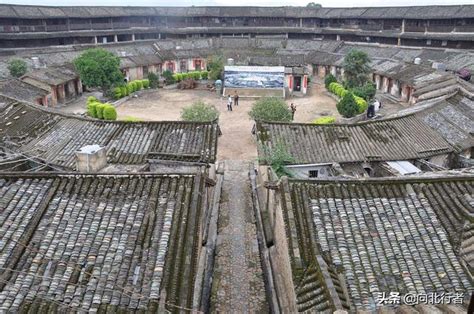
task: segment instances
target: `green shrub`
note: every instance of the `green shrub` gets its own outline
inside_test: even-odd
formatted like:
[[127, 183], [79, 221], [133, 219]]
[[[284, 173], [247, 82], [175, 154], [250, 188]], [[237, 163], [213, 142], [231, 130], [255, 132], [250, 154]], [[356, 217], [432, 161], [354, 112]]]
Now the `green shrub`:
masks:
[[200, 100], [192, 105], [183, 109], [181, 115], [182, 120], [186, 121], [205, 122], [213, 121], [219, 118], [219, 111], [213, 106], [205, 103]]
[[97, 102], [98, 101], [96, 97], [94, 96], [89, 96], [87, 99], [87, 104], [94, 102]]
[[27, 66], [26, 62], [22, 59], [13, 59], [8, 62], [8, 69], [11, 75], [14, 77], [18, 78], [26, 74], [27, 70]]
[[195, 71], [193, 72], [192, 72], [189, 74], [190, 78], [191, 78], [195, 80], [199, 80], [201, 77], [201, 76], [200, 72], [196, 71]]
[[113, 91], [114, 95], [114, 99], [119, 99], [125, 96], [125, 95], [122, 94], [122, 88], [120, 87], [115, 87]]
[[96, 106], [100, 103], [91, 101], [87, 103], [87, 113], [90, 117], [97, 118]]
[[135, 82], [137, 89], [138, 90], [139, 90], [143, 89], [143, 85], [141, 80], [139, 80], [135, 81]]
[[144, 79], [143, 81], [142, 79], [142, 84], [144, 89], [148, 89], [150, 86], [150, 81], [148, 79]]
[[367, 101], [371, 101], [374, 97], [376, 93], [375, 83], [369, 82], [364, 85], [364, 86], [351, 89], [351, 91], [354, 95], [362, 98], [366, 100]]
[[318, 118], [313, 121], [313, 124], [323, 125], [327, 124], [331, 124], [335, 123], [336, 120], [335, 117], [331, 116], [323, 116]]
[[168, 84], [172, 84], [176, 81], [175, 80], [171, 71], [167, 70], [165, 70], [162, 74], [163, 78], [165, 79], [165, 83]]
[[103, 119], [108, 120], [116, 120], [117, 118], [117, 113], [115, 107], [109, 104], [104, 104], [103, 107]]
[[354, 96], [355, 101], [358, 107], [358, 114], [363, 113], [367, 110], [368, 106], [368, 105], [365, 99], [362, 98], [357, 96]]
[[174, 73], [176, 74], [172, 74], [172, 76], [175, 82], [179, 82], [183, 80], [183, 74], [181, 73]]
[[326, 89], [330, 90], [329, 89], [329, 85], [334, 82], [337, 83], [337, 80], [335, 76], [331, 74], [327, 74], [324, 80], [324, 81]]
[[260, 99], [256, 101], [252, 107], [251, 111], [249, 113], [250, 117], [256, 121], [277, 121], [288, 122], [292, 121], [292, 114], [287, 105], [282, 99], [278, 98], [271, 97], [269, 98], [265, 97]]
[[121, 89], [121, 93], [122, 97], [128, 96], [129, 95], [128, 90], [126, 86], [121, 86], [120, 89]]
[[148, 75], [148, 80], [150, 88], [158, 88], [159, 84], [159, 76], [156, 74], [152, 72], [151, 71]]
[[292, 178], [293, 174], [284, 166], [295, 162], [294, 158], [288, 151], [286, 144], [282, 140], [277, 140], [275, 144], [270, 147], [262, 144], [261, 148], [264, 157], [259, 159], [259, 162], [261, 162], [271, 166], [275, 173], [280, 177], [285, 175]]
[[106, 105], [102, 103], [97, 103], [96, 110], [96, 117], [99, 119], [103, 119], [103, 111]]
[[208, 73], [210, 72], [206, 71], [201, 71], [200, 76], [201, 74], [201, 77], [203, 80], [207, 80], [208, 78]]
[[336, 82], [333, 82], [329, 84], [329, 88], [328, 89], [331, 93], [335, 94], [335, 90], [336, 86], [340, 85]]
[[359, 108], [356, 102], [352, 93], [346, 93], [346, 95], [338, 102], [337, 107], [338, 112], [345, 118], [349, 118], [353, 117], [358, 114], [359, 110]]
[[128, 94], [131, 94], [135, 92], [135, 84], [132, 83], [134, 82], [130, 82], [125, 86], [127, 86]]
[[190, 77], [189, 73], [182, 73], [182, 80], [190, 79], [188, 78]]

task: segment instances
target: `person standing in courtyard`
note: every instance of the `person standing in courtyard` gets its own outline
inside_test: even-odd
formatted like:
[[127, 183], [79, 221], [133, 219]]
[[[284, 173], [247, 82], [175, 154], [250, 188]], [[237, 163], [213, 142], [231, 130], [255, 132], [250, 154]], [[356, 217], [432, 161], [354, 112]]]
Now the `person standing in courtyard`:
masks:
[[232, 98], [230, 94], [228, 95], [227, 108], [228, 111], [232, 111]]
[[294, 103], [291, 103], [290, 108], [292, 115], [292, 120], [294, 120], [294, 118], [296, 110], [296, 105], [295, 107]]
[[234, 105], [237, 106], [238, 106], [239, 102], [238, 104], [239, 98], [239, 94], [238, 96], [237, 91], [235, 91], [234, 94]]

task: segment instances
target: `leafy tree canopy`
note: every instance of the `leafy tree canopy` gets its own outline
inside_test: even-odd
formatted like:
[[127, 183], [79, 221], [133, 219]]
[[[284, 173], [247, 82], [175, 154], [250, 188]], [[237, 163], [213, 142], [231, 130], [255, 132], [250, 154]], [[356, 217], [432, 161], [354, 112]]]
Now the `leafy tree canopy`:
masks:
[[13, 77], [18, 77], [16, 78], [23, 76], [27, 71], [27, 65], [25, 61], [21, 59], [13, 59], [9, 61], [8, 65], [8, 69], [10, 73]]
[[182, 120], [186, 121], [203, 122], [207, 122], [216, 120], [219, 116], [218, 110], [213, 106], [205, 103], [200, 100], [192, 105], [183, 109], [181, 115]]
[[306, 7], [311, 8], [322, 8], [322, 5], [318, 3], [313, 2], [309, 2], [311, 3], [308, 3]]
[[286, 165], [295, 162], [294, 158], [288, 151], [288, 149], [284, 142], [277, 140], [272, 147], [262, 145], [261, 148], [264, 157], [261, 158], [260, 161], [268, 165], [270, 165], [275, 172], [279, 177], [286, 175], [287, 176], [292, 177], [292, 173], [284, 166]]
[[222, 75], [222, 73], [224, 70], [224, 61], [222, 56], [213, 56], [209, 58], [208, 63], [208, 67], [209, 71], [208, 75], [209, 79], [214, 80], [221, 79]]
[[100, 48], [95, 48], [91, 49], [88, 49], [73, 61], [74, 65], [80, 76], [83, 83], [89, 87], [100, 87], [104, 93], [113, 86], [123, 83], [123, 75], [120, 70], [120, 58], [116, 56], [112, 53]]
[[255, 102], [249, 114], [252, 119], [256, 121], [275, 121], [288, 122], [292, 121], [292, 115], [287, 105], [283, 100], [278, 98], [271, 97], [269, 98], [262, 98]]
[[369, 57], [365, 52], [358, 50], [351, 50], [344, 58], [343, 66], [345, 79], [345, 84], [347, 88], [351, 88], [360, 87], [364, 86], [369, 80], [369, 75], [371, 72], [370, 63], [371, 61]]
[[338, 111], [342, 116], [346, 118], [350, 118], [353, 117], [359, 113], [359, 108], [354, 97], [352, 93], [349, 92], [345, 94], [345, 95], [338, 103], [336, 107]]

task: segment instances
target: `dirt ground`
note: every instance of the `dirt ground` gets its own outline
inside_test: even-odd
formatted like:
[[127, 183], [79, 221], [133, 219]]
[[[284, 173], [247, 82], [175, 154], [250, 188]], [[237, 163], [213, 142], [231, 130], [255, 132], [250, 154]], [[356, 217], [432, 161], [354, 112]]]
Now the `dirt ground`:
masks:
[[[253, 122], [249, 117], [248, 113], [255, 100], [241, 98], [238, 106], [234, 106], [233, 111], [228, 113], [226, 106], [226, 100], [209, 91], [201, 90], [170, 90], [160, 89], [155, 92], [145, 94], [137, 98], [131, 99], [121, 105], [117, 109], [119, 119], [130, 117], [153, 121], [166, 120], [179, 120], [181, 111], [185, 107], [199, 100], [215, 105], [220, 112], [219, 124], [223, 135], [218, 139], [218, 160], [230, 159], [255, 160], [257, 156], [256, 145], [251, 133]], [[313, 85], [309, 96], [297, 98], [291, 98], [286, 101], [289, 106], [292, 101], [297, 107], [295, 122], [309, 122], [322, 115], [326, 114], [339, 116], [336, 110], [334, 99], [322, 93], [321, 85]]]
[[[233, 111], [228, 113], [226, 106], [226, 99], [206, 90], [190, 90], [161, 89], [142, 93], [139, 97], [130, 99], [117, 107], [118, 119], [122, 120], [131, 117], [146, 121], [165, 121], [180, 120], [181, 109], [199, 100], [215, 105], [220, 112], [219, 124], [223, 135], [218, 139], [218, 160], [255, 160], [257, 156], [256, 144], [251, 132], [254, 123], [249, 117], [248, 113], [255, 99], [240, 98], [238, 106], [234, 106]], [[307, 95], [303, 97], [293, 97], [286, 100], [288, 106], [293, 102], [296, 106], [295, 122], [308, 123], [321, 116], [330, 115], [341, 118], [336, 109], [336, 100], [326, 91], [322, 82], [313, 82]], [[61, 108], [61, 111], [78, 114], [85, 112], [85, 105], [88, 94], [84, 94], [81, 98]], [[387, 104], [380, 113], [385, 115], [400, 109], [400, 104]]]

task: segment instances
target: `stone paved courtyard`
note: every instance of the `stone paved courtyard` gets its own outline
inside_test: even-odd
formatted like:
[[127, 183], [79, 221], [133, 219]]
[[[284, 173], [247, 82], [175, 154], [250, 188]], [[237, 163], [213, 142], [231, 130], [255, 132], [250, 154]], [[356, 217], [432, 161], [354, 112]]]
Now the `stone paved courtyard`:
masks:
[[251, 195], [251, 191], [248, 173], [250, 163], [242, 161], [225, 160], [223, 191], [222, 189], [218, 226], [218, 237], [215, 270], [211, 298], [211, 312], [226, 313], [233, 313], [237, 308], [240, 313], [267, 313], [269, 309], [266, 299], [264, 282], [256, 233], [256, 228]]

